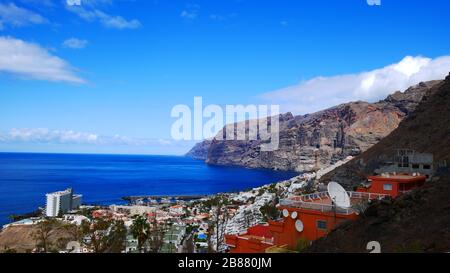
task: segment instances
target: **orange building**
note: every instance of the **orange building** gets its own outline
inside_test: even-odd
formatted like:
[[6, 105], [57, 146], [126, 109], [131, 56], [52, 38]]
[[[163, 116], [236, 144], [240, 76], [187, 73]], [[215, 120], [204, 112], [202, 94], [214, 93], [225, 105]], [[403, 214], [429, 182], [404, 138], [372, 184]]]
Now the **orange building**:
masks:
[[258, 225], [253, 227], [249, 228], [245, 234], [237, 235], [225, 235], [226, 242], [230, 249], [230, 253], [264, 253], [267, 248], [274, 246], [274, 239], [268, 225]]
[[389, 195], [394, 198], [403, 193], [409, 192], [415, 188], [420, 187], [424, 185], [427, 179], [425, 175], [421, 175], [417, 174], [413, 175], [403, 174], [384, 174], [379, 176], [371, 176], [368, 178], [371, 183], [368, 187], [360, 187], [357, 191], [361, 192], [365, 192], [380, 193]]
[[[234, 235], [226, 235], [225, 238], [231, 253], [263, 253], [268, 248], [274, 246], [282, 246], [291, 249], [296, 249], [298, 243], [302, 241], [310, 242], [326, 235], [335, 227], [339, 224], [347, 220], [353, 220], [357, 219], [359, 211], [355, 208], [359, 203], [366, 202], [370, 199], [383, 198], [387, 195], [358, 192], [347, 192], [350, 195], [352, 208], [340, 208], [333, 205], [330, 197], [327, 192], [322, 192], [313, 194], [298, 196], [280, 200], [280, 205], [278, 208], [282, 211], [283, 219], [276, 221], [269, 221], [268, 225], [249, 228], [246, 234]], [[256, 232], [262, 229], [265, 231], [264, 235]]]
[[280, 200], [280, 204], [279, 209], [282, 210], [283, 219], [279, 221], [269, 221], [270, 229], [274, 236], [274, 240], [277, 245], [284, 245], [291, 249], [296, 249], [299, 242], [311, 242], [325, 236], [338, 225], [346, 221], [358, 219], [359, 212], [359, 204], [367, 203], [370, 199], [381, 199], [387, 196], [382, 194], [355, 192], [347, 192], [350, 197], [351, 207], [347, 208], [336, 207], [333, 203], [327, 191], [308, 195], [298, 196]]
[[[350, 198], [350, 207], [346, 208], [338, 207], [334, 205], [328, 192], [322, 192], [299, 196], [295, 196], [285, 199], [280, 200], [280, 204], [278, 208], [282, 211], [283, 219], [276, 221], [269, 221], [268, 225], [262, 227], [266, 230], [265, 237], [257, 236], [254, 229], [250, 228], [247, 233], [238, 235], [226, 235], [226, 241], [232, 253], [263, 253], [268, 248], [274, 246], [282, 246], [291, 249], [296, 249], [299, 243], [311, 242], [326, 235], [338, 225], [346, 221], [358, 219], [360, 212], [370, 200], [381, 199], [390, 196], [395, 198], [400, 194], [421, 186], [425, 183], [426, 176], [416, 175], [395, 174], [369, 177], [370, 185], [363, 188], [359, 188], [357, 192], [346, 192]], [[262, 226], [257, 226], [258, 231]]]

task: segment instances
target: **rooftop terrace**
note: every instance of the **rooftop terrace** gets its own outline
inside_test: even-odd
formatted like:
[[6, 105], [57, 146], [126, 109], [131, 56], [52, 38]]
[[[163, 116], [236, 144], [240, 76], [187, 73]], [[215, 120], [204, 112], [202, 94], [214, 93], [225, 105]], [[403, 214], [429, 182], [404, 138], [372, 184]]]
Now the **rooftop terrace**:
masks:
[[331, 212], [335, 211], [339, 214], [349, 215], [351, 214], [358, 213], [357, 206], [363, 203], [367, 203], [368, 201], [378, 199], [383, 199], [389, 195], [381, 194], [370, 193], [360, 192], [350, 192], [349, 190], [348, 194], [350, 198], [351, 203], [351, 207], [348, 208], [336, 207], [333, 205], [332, 200], [328, 192], [322, 192], [310, 194], [299, 196], [295, 196], [288, 198], [280, 200], [280, 205], [282, 206], [302, 209], [318, 211], [323, 212]]

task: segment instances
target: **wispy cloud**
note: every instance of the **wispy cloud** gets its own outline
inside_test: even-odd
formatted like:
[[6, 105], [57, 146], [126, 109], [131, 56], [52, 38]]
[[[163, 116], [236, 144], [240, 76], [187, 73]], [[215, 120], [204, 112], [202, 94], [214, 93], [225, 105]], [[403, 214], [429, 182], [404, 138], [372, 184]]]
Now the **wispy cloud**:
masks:
[[9, 37], [0, 37], [0, 72], [2, 72], [18, 76], [26, 79], [47, 80], [45, 81], [63, 82], [82, 83], [86, 82], [75, 74], [75, 69], [62, 59], [49, 53], [48, 51], [37, 44], [26, 42], [22, 40]]
[[84, 132], [79, 132], [71, 130], [52, 130], [45, 128], [21, 128], [19, 129], [15, 128], [6, 133], [0, 133], [0, 143], [23, 143], [46, 144], [71, 144], [75, 145], [79, 144], [86, 145], [113, 145], [136, 146], [168, 146], [177, 145], [177, 142], [169, 139], [132, 138], [118, 135], [110, 136], [105, 136], [94, 133]]
[[20, 27], [29, 25], [33, 25], [44, 24], [48, 23], [48, 20], [42, 16], [34, 12], [27, 9], [16, 6], [14, 3], [7, 3], [9, 4], [0, 3], [0, 31], [8, 25], [15, 27]]
[[384, 98], [391, 93], [398, 90], [403, 90], [420, 82], [439, 79], [443, 79], [450, 72], [450, 56], [445, 56], [434, 59], [419, 56], [415, 57], [411, 56], [407, 56], [400, 62], [370, 71], [353, 74], [339, 75], [331, 77], [317, 77], [283, 89], [267, 93], [260, 96], [265, 100], [270, 101], [271, 104], [280, 104], [283, 111], [291, 111], [295, 113], [303, 114], [310, 113], [350, 101], [362, 100], [371, 102], [379, 100]]
[[112, 1], [104, 0], [91, 0], [82, 3], [84, 4], [80, 6], [74, 6], [66, 5], [66, 9], [76, 14], [85, 21], [92, 22], [98, 21], [104, 26], [110, 28], [121, 29], [136, 29], [141, 27], [142, 25], [139, 20], [135, 19], [128, 20], [118, 15], [112, 15], [100, 10], [99, 6], [106, 4], [110, 4]]
[[196, 4], [188, 4], [185, 9], [181, 11], [180, 15], [183, 19], [192, 20], [196, 19], [198, 17], [199, 13], [200, 6]]
[[116, 135], [111, 136], [101, 135], [96, 133], [82, 132], [71, 130], [53, 130], [45, 128], [33, 128], [29, 129], [23, 128], [18, 129], [13, 129], [7, 132], [0, 132], [0, 151], [23, 152], [47, 152], [70, 153], [101, 153], [124, 154], [161, 154], [182, 155], [189, 151], [195, 143], [195, 141], [176, 141], [171, 139], [151, 138], [135, 138]]
[[85, 48], [88, 44], [88, 42], [89, 41], [76, 38], [72, 38], [65, 40], [62, 45], [64, 46], [63, 47], [74, 49], [81, 49]]

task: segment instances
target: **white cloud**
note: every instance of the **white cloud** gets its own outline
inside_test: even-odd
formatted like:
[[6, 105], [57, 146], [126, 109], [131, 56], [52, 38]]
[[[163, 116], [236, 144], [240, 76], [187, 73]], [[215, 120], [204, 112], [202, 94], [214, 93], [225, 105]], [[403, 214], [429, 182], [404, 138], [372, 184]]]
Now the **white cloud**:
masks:
[[185, 19], [192, 20], [197, 18], [198, 16], [200, 6], [196, 4], [190, 4], [186, 6], [186, 9], [181, 12], [180, 16]]
[[13, 129], [8, 132], [0, 132], [0, 150], [14, 152], [40, 152], [77, 153], [132, 154], [149, 154], [182, 155], [189, 151], [195, 143], [195, 141], [177, 141], [170, 139], [142, 138], [134, 138], [117, 135], [113, 136], [107, 136], [86, 132], [79, 132], [71, 130], [52, 130], [44, 128], [25, 129]]
[[122, 29], [134, 29], [138, 28], [142, 26], [140, 22], [136, 19], [128, 20], [120, 16], [116, 15], [111, 15], [98, 9], [97, 6], [101, 4], [110, 3], [110, 1], [89, 1], [80, 6], [72, 6], [66, 5], [66, 9], [76, 14], [81, 18], [89, 22], [98, 21], [104, 26], [109, 28]]
[[58, 82], [84, 83], [85, 81], [76, 75], [75, 76], [74, 70], [67, 62], [60, 58], [52, 55], [45, 49], [37, 44], [29, 43], [22, 40], [9, 37], [0, 37], [0, 73], [4, 72], [22, 77], [26, 79], [31, 79], [44, 80]]
[[280, 104], [283, 111], [291, 111], [298, 114], [312, 113], [321, 110], [343, 103], [360, 100], [372, 102], [382, 99], [397, 90], [404, 90], [411, 86], [420, 82], [445, 78], [448, 74], [450, 70], [450, 56], [445, 56], [433, 59], [419, 56], [414, 57], [408, 56], [398, 63], [392, 64], [382, 68], [370, 71], [353, 74], [340, 75], [331, 77], [317, 77], [283, 89], [263, 94], [261, 97], [273, 104]]
[[3, 29], [6, 25], [10, 25], [14, 27], [19, 27], [36, 24], [42, 24], [49, 23], [47, 19], [36, 13], [26, 9], [17, 6], [13, 3], [6, 4], [0, 3], [0, 30]]
[[52, 131], [48, 129], [42, 128], [35, 129], [13, 129], [8, 133], [3, 135], [3, 142], [22, 142], [45, 143], [77, 143], [92, 144], [96, 143], [99, 139], [98, 135], [89, 133], [83, 133], [71, 131], [62, 131], [56, 130]]
[[75, 38], [71, 38], [66, 40], [63, 42], [63, 47], [74, 49], [82, 49], [86, 47], [88, 43], [88, 41], [87, 40], [83, 40]]
[[183, 10], [180, 15], [183, 18], [189, 19], [193, 19], [197, 18], [197, 13], [193, 11]]
[[120, 16], [111, 16], [102, 12], [96, 11], [97, 15], [100, 19], [103, 25], [110, 28], [123, 29], [135, 29], [141, 27], [141, 23], [137, 20], [136, 19], [130, 20], [129, 21]]
[[118, 135], [110, 136], [103, 136], [95, 133], [83, 132], [79, 132], [71, 130], [52, 130], [45, 128], [21, 128], [19, 129], [15, 128], [6, 133], [0, 133], [0, 143], [23, 143], [46, 144], [67, 144], [98, 145], [102, 146], [109, 145], [140, 146], [173, 146], [178, 145], [179, 142], [168, 139], [158, 139], [132, 138]]

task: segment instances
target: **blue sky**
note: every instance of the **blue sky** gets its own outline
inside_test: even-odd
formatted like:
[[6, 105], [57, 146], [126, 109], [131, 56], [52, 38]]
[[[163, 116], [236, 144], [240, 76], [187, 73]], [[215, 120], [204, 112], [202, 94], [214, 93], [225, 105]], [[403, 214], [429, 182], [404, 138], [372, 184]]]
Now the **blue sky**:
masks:
[[323, 0], [306, 1], [288, 0], [267, 1], [247, 0], [152, 1], [146, 0], [81, 0], [81, 6], [68, 6], [64, 0], [0, 0], [0, 151], [183, 154], [193, 142], [178, 143], [170, 139], [170, 129], [174, 120], [170, 115], [171, 108], [178, 104], [192, 105], [194, 96], [202, 96], [205, 104], [280, 104], [283, 112], [308, 113], [351, 100], [377, 100], [394, 91], [425, 80], [441, 78], [450, 71], [450, 32], [449, 1], [418, 1], [382, 0], [380, 6], [369, 6], [365, 0], [327, 1]]

